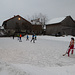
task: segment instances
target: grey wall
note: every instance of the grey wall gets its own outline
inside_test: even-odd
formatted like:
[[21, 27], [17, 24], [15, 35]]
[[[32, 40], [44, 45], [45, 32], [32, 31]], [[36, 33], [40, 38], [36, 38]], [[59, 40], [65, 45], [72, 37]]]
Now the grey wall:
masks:
[[57, 34], [59, 31], [62, 35], [66, 34], [64, 35], [75, 35], [75, 23], [71, 17], [69, 16], [67, 16], [63, 21], [58, 24], [54, 24], [46, 25], [46, 34], [48, 35]]

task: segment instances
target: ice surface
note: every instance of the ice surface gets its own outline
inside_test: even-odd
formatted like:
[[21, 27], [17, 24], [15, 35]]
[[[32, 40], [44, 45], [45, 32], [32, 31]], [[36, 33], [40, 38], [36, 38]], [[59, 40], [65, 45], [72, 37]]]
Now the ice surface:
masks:
[[5, 37], [7, 38], [0, 38], [0, 75], [61, 75], [59, 74], [64, 75], [74, 75], [75, 73], [75, 53], [74, 51], [74, 55], [70, 55], [70, 56], [69, 58], [66, 54], [66, 56], [62, 56], [66, 51], [68, 47], [70, 40], [72, 36], [59, 37], [47, 36], [37, 36], [37, 39], [35, 43], [30, 42], [31, 38], [31, 36], [29, 36], [30, 41], [26, 41], [26, 36], [24, 37], [22, 37], [22, 42], [19, 42], [17, 38], [17, 37], [13, 40], [12, 36], [11, 38]]

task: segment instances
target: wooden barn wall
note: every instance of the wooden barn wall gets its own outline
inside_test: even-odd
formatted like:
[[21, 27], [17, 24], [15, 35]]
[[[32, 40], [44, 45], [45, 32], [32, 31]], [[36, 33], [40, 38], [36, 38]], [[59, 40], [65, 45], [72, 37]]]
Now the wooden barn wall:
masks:
[[59, 25], [50, 25], [52, 26], [48, 25], [46, 27], [46, 34], [48, 35], [57, 34], [59, 31], [60, 33], [62, 28], [61, 25], [57, 24]]

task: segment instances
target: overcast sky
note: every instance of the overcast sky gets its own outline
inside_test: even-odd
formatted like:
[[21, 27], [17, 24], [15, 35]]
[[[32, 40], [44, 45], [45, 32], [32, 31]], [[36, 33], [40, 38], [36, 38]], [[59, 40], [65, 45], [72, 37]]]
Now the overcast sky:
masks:
[[3, 21], [8, 19], [14, 16], [15, 15], [19, 15], [25, 18], [31, 17], [32, 15], [36, 14], [41, 13], [47, 16], [49, 20], [50, 19], [57, 18], [66, 16], [71, 15], [74, 20], [75, 20], [75, 0], [0, 0], [0, 25], [2, 25]]

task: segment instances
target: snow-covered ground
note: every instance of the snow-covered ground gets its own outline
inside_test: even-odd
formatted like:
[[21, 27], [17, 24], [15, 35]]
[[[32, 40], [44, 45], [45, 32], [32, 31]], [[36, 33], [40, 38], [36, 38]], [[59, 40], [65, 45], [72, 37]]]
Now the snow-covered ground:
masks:
[[47, 36], [37, 36], [37, 41], [34, 43], [30, 42], [31, 38], [31, 35], [30, 37], [29, 35], [30, 39], [29, 41], [26, 41], [26, 36], [24, 37], [22, 37], [22, 42], [20, 42], [17, 40], [17, 36], [13, 41], [13, 38], [12, 37], [8, 38], [9, 37], [4, 38], [0, 38], [0, 75], [61, 75], [59, 74], [64, 75], [75, 75], [75, 51], [74, 54], [69, 57], [66, 55], [67, 56], [62, 56], [66, 51], [68, 47], [70, 40], [72, 36], [59, 37]]

